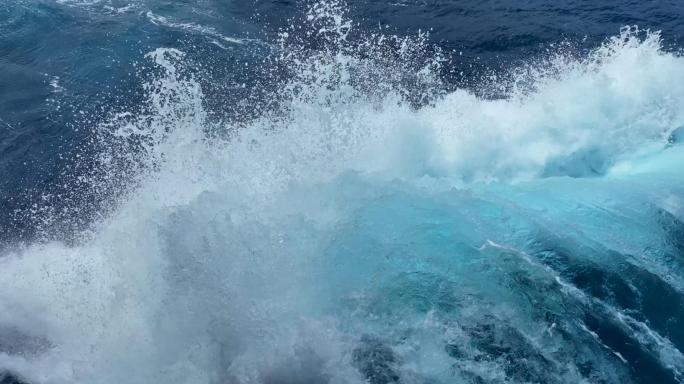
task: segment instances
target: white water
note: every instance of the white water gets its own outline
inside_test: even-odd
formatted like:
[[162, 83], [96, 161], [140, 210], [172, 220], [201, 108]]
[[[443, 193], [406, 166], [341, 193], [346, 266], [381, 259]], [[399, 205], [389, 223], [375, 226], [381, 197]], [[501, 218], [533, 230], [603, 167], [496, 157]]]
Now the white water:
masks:
[[[641, 198], [684, 220], [681, 182], [684, 153], [679, 145], [666, 146], [670, 135], [684, 124], [684, 60], [660, 49], [659, 35], [625, 31], [580, 61], [559, 56], [524, 80], [536, 90], [527, 94], [514, 91], [504, 100], [484, 100], [463, 89], [437, 98], [433, 104], [414, 109], [396, 92], [370, 96], [353, 84], [357, 75], [401, 68], [401, 63], [388, 67], [378, 58], [363, 59], [346, 49], [303, 57], [298, 52], [283, 55], [298, 73], [282, 94], [282, 112], [268, 114], [241, 127], [219, 127], [228, 139], [206, 135], [218, 124], [208, 120], [199, 83], [181, 74], [183, 52], [161, 48], [146, 56], [162, 68], [163, 75], [148, 85], [150, 115], [121, 114], [103, 127], [106, 135], [147, 138], [146, 161], [157, 166], [139, 170], [138, 185], [118, 202], [113, 211], [73, 246], [57, 242], [33, 244], [0, 260], [0, 346], [13, 339], [19, 351], [0, 350], [0, 366], [33, 383], [282, 383], [307, 382], [360, 383], [365, 381], [353, 359], [363, 333], [391, 338], [410, 328], [409, 342], [391, 347], [400, 360], [395, 363], [405, 382], [464, 380], [443, 348], [444, 341], [468, 339], [459, 320], [486, 315], [508, 320], [549, 354], [561, 343], [550, 327], [541, 329], [507, 293], [487, 286], [492, 274], [472, 266], [480, 260], [471, 254], [489, 241], [515, 245], [525, 233], [506, 234], [518, 218], [502, 225], [491, 207], [516, 205], [521, 213], [548, 225], [551, 231], [565, 231], [624, 252], [638, 251], [661, 240], [646, 229], [625, 224], [625, 231], [613, 231], [569, 207], [578, 202], [626, 207]], [[456, 319], [446, 320], [436, 310], [422, 313], [399, 307], [397, 317], [369, 314], [368, 306], [385, 299], [391, 304], [393, 287], [413, 272], [440, 271], [444, 266], [455, 280], [450, 294], [492, 293], [500, 302], [485, 304], [473, 299]], [[684, 274], [664, 260], [647, 259], [637, 262], [680, 289]], [[465, 359], [456, 365], [491, 379], [507, 377], [499, 363]], [[325, 19], [335, 38], [346, 37], [344, 17], [323, 6], [312, 11], [310, 20]], [[661, 353], [676, 367], [682, 367], [682, 357], [663, 343]], [[598, 357], [610, 379], [617, 381], [625, 372]], [[430, 88], [435, 81], [432, 63], [427, 64], [420, 80]], [[571, 366], [558, 381], [580, 382], [578, 370]], [[453, 242], [441, 245], [423, 231], [440, 231]], [[554, 281], [548, 270], [530, 267], [541, 281]], [[624, 234], [617, 243], [606, 240]], [[399, 248], [406, 254], [392, 259]]]

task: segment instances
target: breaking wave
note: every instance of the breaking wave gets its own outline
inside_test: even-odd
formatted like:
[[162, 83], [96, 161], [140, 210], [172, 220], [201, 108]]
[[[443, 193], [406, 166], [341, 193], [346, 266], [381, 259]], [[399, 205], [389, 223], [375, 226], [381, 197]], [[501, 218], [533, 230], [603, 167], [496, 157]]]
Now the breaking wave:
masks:
[[[140, 108], [113, 113], [97, 130], [97, 168], [81, 180], [108, 204], [73, 240], [38, 241], [11, 251], [0, 260], [0, 365], [14, 380], [35, 383], [521, 383], [525, 382], [674, 383], [684, 380], [684, 172], [684, 61], [678, 54], [662, 51], [659, 34], [628, 27], [582, 58], [560, 52], [490, 81], [506, 97], [484, 98], [469, 90], [449, 90], [439, 79], [449, 61], [422, 36], [405, 38], [357, 32], [340, 3], [314, 3], [299, 26], [282, 32], [269, 62], [282, 78], [261, 103], [245, 104], [249, 117], [218, 120], [207, 106], [198, 75], [181, 50], [160, 48], [145, 55], [154, 68], [145, 85], [147, 100]], [[36, 210], [50, 222], [51, 210]]]

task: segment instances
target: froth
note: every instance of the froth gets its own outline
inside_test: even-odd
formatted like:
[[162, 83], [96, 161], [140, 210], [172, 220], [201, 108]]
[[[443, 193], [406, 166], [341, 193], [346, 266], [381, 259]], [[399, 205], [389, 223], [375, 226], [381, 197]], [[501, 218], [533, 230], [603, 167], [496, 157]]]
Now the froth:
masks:
[[[483, 99], [466, 89], [445, 93], [437, 72], [446, 60], [426, 46], [425, 36], [413, 39], [364, 34], [352, 41], [353, 23], [345, 18], [340, 3], [316, 3], [306, 16], [310, 24], [302, 36], [296, 29], [282, 32], [277, 61], [289, 68], [290, 80], [272, 94], [279, 108], [238, 123], [211, 121], [205, 108], [202, 90], [179, 50], [161, 48], [145, 56], [157, 65], [158, 76], [145, 85], [149, 98], [141, 109], [117, 115], [101, 127], [103, 141], [114, 143], [102, 156], [116, 159], [114, 166], [127, 166], [127, 178], [108, 182], [125, 184], [112, 212], [92, 225], [91, 235], [72, 245], [55, 242], [31, 245], [0, 260], [0, 331], [11, 328], [36, 340], [42, 347], [28, 354], [10, 354], [0, 350], [0, 365], [37, 382], [131, 383], [282, 382], [325, 379], [330, 382], [364, 382], [351, 352], [358, 338], [340, 329], [322, 294], [320, 260], [341, 226], [349, 224], [358, 208], [378, 197], [385, 186], [406, 182], [424, 193], [496, 182], [521, 182], [547, 177], [629, 177], [631, 167], [614, 172], [616, 165], [666, 150], [667, 138], [683, 124], [684, 67], [679, 56], [661, 51], [659, 35], [627, 29], [581, 60], [559, 56], [540, 66], [512, 72], [509, 96], [499, 100]], [[319, 48], [302, 45], [301, 38], [323, 38]], [[430, 368], [427, 360], [413, 362], [416, 375]], [[682, 213], [677, 198], [669, 199], [668, 208]]]

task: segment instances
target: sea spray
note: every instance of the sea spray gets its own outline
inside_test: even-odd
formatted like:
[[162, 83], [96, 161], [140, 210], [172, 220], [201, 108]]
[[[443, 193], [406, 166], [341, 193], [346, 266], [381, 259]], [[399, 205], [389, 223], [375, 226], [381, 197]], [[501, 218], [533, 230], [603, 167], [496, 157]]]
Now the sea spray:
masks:
[[148, 99], [137, 109], [115, 113], [98, 128], [99, 169], [84, 182], [111, 192], [110, 206], [75, 242], [38, 241], [0, 259], [0, 366], [25, 381], [43, 383], [262, 383], [317, 382], [341, 383], [502, 382], [673, 382], [682, 381], [684, 336], [682, 249], [682, 148], [670, 139], [684, 123], [684, 68], [679, 56], [661, 51], [659, 35], [626, 29], [584, 58], [561, 57], [517, 73], [506, 99], [484, 99], [467, 90], [445, 91], [438, 70], [449, 63], [424, 40], [356, 33], [342, 3], [318, 2], [305, 13], [306, 25], [281, 32], [273, 61], [288, 70], [285, 82], [271, 93], [274, 103], [259, 116], [236, 122], [211, 119], [197, 77], [181, 50], [160, 48], [145, 55], [156, 69], [144, 87]]

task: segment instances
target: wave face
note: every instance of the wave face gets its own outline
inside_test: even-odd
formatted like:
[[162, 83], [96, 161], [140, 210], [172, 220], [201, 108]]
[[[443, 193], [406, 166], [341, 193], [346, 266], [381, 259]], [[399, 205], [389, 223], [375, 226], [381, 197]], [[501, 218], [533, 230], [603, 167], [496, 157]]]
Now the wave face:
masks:
[[[149, 52], [145, 101], [137, 107], [107, 115], [90, 146], [97, 150], [95, 170], [77, 180], [110, 197], [98, 218], [69, 241], [38, 241], [6, 250], [0, 261], [0, 368], [6, 371], [2, 383], [477, 383], [679, 383], [684, 378], [684, 58], [662, 50], [660, 35], [628, 28], [581, 58], [560, 52], [489, 80], [487, 86], [505, 97], [485, 98], [470, 90], [449, 90], [439, 78], [449, 63], [423, 36], [404, 38], [358, 32], [340, 3], [313, 3], [300, 25], [282, 31], [267, 65], [287, 79], [263, 91], [270, 102], [243, 106], [253, 112], [246, 119], [220, 119], [205, 98], [200, 72], [180, 49], [160, 48]], [[191, 25], [142, 14], [170, 28]], [[224, 36], [211, 28], [209, 39]], [[46, 222], [54, 212], [39, 211]], [[223, 38], [222, 44], [247, 44]]]

